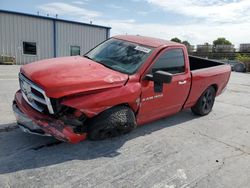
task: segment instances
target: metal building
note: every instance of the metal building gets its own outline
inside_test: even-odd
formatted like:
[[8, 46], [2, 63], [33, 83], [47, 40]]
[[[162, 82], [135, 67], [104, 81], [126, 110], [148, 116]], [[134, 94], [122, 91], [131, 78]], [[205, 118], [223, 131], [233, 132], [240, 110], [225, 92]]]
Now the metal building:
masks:
[[213, 45], [207, 44], [203, 44], [205, 45], [197, 45], [197, 47], [196, 51], [200, 53], [208, 53], [213, 51]]
[[239, 52], [250, 52], [250, 44], [248, 43], [244, 44], [240, 44], [240, 47]]
[[234, 45], [216, 45], [214, 48], [214, 52], [220, 53], [229, 52], [235, 52], [235, 50]]
[[15, 57], [16, 61], [16, 64], [25, 64], [42, 59], [65, 56], [76, 55], [82, 55], [96, 45], [110, 37], [110, 27], [65, 20], [50, 17], [34, 15], [23, 13], [8, 11], [4, 10], [0, 10], [0, 55]]

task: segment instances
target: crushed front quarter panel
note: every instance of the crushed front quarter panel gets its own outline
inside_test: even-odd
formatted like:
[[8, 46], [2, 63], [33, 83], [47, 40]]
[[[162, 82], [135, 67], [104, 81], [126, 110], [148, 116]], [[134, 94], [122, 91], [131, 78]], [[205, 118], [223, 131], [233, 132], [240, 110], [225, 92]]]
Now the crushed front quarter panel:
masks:
[[[47, 115], [40, 113], [36, 111], [27, 104], [25, 100], [24, 100], [20, 91], [18, 91], [15, 96], [15, 99], [13, 104], [13, 110], [19, 110], [19, 113], [22, 114], [26, 115], [33, 123], [37, 125], [46, 133], [53, 136], [57, 139], [65, 142], [76, 143], [86, 139], [86, 133], [80, 134], [74, 133], [74, 132], [70, 125], [66, 125], [63, 121], [55, 119]], [[15, 105], [18, 109], [14, 109]]]
[[104, 90], [104, 91], [91, 94], [67, 98], [62, 102], [62, 104], [79, 110], [86, 114], [88, 118], [89, 118], [93, 117], [111, 107], [122, 104], [128, 104], [133, 110], [135, 112], [137, 111], [139, 107], [138, 102], [138, 98], [140, 98], [141, 92], [141, 84], [138, 82], [133, 81], [129, 81], [126, 85], [121, 87], [110, 89]]

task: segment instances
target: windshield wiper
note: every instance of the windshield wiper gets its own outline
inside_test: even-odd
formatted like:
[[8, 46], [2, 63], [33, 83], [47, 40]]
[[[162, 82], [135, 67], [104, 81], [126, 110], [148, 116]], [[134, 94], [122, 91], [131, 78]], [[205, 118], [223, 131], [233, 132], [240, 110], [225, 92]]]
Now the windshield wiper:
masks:
[[102, 62], [95, 59], [93, 59], [86, 55], [83, 56], [93, 61], [95, 61], [95, 62], [100, 64], [103, 65], [103, 66], [116, 71], [119, 71], [113, 68], [113, 67], [106, 64]]
[[114, 70], [112, 67], [100, 61], [94, 60], [96, 62], [104, 66], [105, 67], [109, 68], [110, 69]]
[[86, 56], [86, 58], [91, 60], [93, 59], [88, 56], [89, 55], [84, 55], [85, 58]]

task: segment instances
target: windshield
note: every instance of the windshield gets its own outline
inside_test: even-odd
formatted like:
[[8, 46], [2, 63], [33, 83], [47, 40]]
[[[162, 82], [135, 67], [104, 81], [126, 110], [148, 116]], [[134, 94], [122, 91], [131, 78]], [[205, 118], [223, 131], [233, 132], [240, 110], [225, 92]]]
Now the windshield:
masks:
[[138, 69], [145, 61], [150, 55], [152, 52], [153, 48], [144, 46], [129, 42], [112, 38], [111, 38], [90, 51], [84, 56], [91, 59], [111, 69], [124, 73], [128, 74], [132, 74], [136, 72]]

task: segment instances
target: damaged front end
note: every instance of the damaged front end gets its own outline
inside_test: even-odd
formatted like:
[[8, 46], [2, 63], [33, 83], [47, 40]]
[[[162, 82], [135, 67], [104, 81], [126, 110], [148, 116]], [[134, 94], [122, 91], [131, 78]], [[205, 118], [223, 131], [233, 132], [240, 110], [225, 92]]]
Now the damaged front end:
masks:
[[18, 124], [23, 131], [34, 134], [46, 136], [52, 136], [61, 141], [73, 143], [77, 143], [81, 141], [86, 139], [87, 130], [86, 125], [83, 124], [86, 118], [83, 114], [76, 110], [69, 108], [65, 108], [60, 110], [60, 115], [56, 116], [56, 115], [45, 114], [38, 111], [32, 108], [24, 99], [20, 90], [15, 94], [15, 99], [13, 103], [13, 110], [17, 120]]

